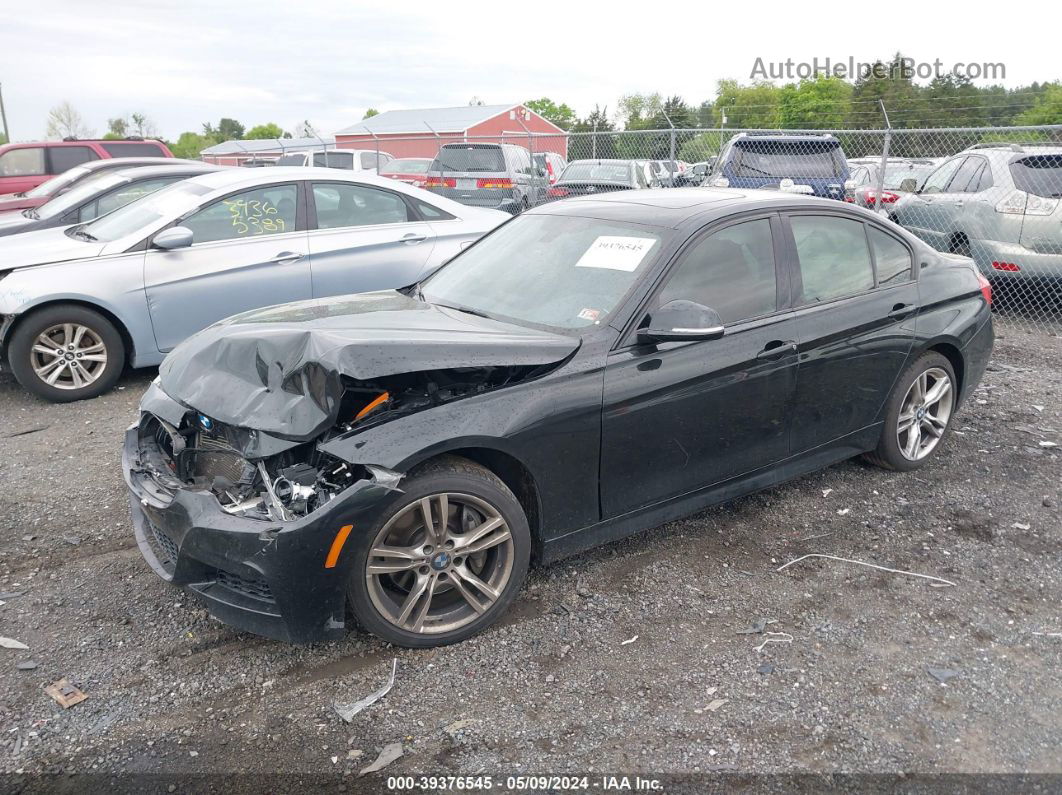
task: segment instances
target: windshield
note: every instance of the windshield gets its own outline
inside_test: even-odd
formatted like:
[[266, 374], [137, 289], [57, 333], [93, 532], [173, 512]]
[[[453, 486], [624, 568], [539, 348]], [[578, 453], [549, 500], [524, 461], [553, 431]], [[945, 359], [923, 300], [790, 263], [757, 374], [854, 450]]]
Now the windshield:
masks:
[[42, 183], [25, 193], [25, 198], [43, 198], [55, 195], [87, 174], [89, 170], [84, 168], [74, 167]]
[[422, 284], [422, 293], [427, 301], [457, 308], [466, 308], [495, 318], [560, 330], [572, 330], [604, 323], [659, 251], [664, 229], [629, 223], [568, 216], [522, 215], [510, 221], [447, 264]]
[[440, 150], [437, 156], [431, 165], [430, 171], [489, 172], [500, 172], [506, 170], [504, 157], [499, 146], [483, 145], [453, 146], [445, 145]]
[[124, 183], [129, 179], [119, 177], [114, 174], [108, 174], [79, 184], [59, 196], [54, 198], [37, 208], [37, 214], [40, 219], [48, 219], [56, 217], [89, 201], [101, 192]]
[[606, 164], [576, 163], [568, 166], [563, 172], [559, 181], [567, 182], [580, 181], [607, 182], [625, 184], [630, 184], [631, 180], [630, 166], [623, 164]]
[[306, 163], [306, 158], [305, 154], [298, 153], [300, 154], [294, 154], [284, 155], [278, 158], [275, 162], [275, 166], [304, 166]]
[[931, 164], [913, 164], [909, 163], [886, 167], [883, 185], [885, 189], [899, 190], [904, 179], [916, 179], [916, 184], [920, 184], [925, 177], [934, 170], [935, 166]]
[[1016, 188], [1031, 194], [1048, 198], [1062, 198], [1062, 154], [1044, 154], [1030, 156], [1017, 160], [1010, 164], [1010, 169]]
[[846, 168], [839, 145], [805, 141], [749, 141], [735, 146], [734, 173], [739, 177], [796, 178], [828, 178], [841, 176]]
[[384, 174], [397, 173], [418, 174], [427, 172], [432, 161], [425, 159], [397, 159], [388, 163], [382, 172]]
[[135, 233], [161, 219], [178, 217], [196, 206], [200, 197], [210, 192], [212, 189], [191, 181], [184, 181], [146, 196], [114, 211], [84, 226], [82, 230], [97, 240], [103, 242], [113, 241]]

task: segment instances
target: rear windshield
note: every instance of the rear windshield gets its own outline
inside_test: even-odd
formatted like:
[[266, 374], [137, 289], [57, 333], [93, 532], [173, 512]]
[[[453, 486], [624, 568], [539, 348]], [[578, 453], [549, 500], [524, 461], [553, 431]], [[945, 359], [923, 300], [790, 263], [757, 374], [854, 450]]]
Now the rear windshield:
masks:
[[746, 141], [734, 145], [734, 172], [737, 177], [798, 178], [820, 178], [839, 177], [844, 174], [845, 165], [840, 147], [835, 143], [806, 141]]
[[383, 169], [383, 173], [396, 173], [417, 174], [427, 172], [431, 161], [424, 159], [397, 159], [389, 162]]
[[479, 146], [473, 145], [456, 147], [447, 145], [442, 147], [431, 165], [430, 171], [489, 172], [501, 172], [506, 171], [504, 156], [500, 148], [496, 146]]
[[1042, 197], [1057, 198], [1062, 197], [1062, 154], [1029, 156], [1015, 161], [1010, 164], [1011, 173], [1017, 188], [1028, 193]]
[[354, 166], [354, 154], [351, 152], [315, 152], [313, 155], [313, 166], [347, 169], [353, 170]]
[[305, 154], [290, 154], [279, 157], [274, 164], [280, 166], [301, 166], [305, 165]]
[[631, 184], [631, 175], [630, 168], [623, 164], [601, 164], [577, 163], [568, 166], [563, 172], [559, 181], [571, 182], [576, 181], [608, 182], [610, 183]]

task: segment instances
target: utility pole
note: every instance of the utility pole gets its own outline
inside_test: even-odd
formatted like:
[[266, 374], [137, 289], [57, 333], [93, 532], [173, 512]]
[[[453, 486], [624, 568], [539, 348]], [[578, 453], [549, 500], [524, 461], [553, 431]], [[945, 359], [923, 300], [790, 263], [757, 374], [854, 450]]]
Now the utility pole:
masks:
[[3, 131], [6, 143], [10, 143], [11, 141], [2, 95], [2, 85], [0, 85], [0, 121], [2, 121]]
[[882, 207], [882, 197], [885, 172], [888, 161], [891, 139], [891, 125], [884, 105], [883, 100], [878, 100], [885, 120], [885, 129], [881, 163], [876, 187], [877, 189], [875, 205], [875, 211], [881, 212]]

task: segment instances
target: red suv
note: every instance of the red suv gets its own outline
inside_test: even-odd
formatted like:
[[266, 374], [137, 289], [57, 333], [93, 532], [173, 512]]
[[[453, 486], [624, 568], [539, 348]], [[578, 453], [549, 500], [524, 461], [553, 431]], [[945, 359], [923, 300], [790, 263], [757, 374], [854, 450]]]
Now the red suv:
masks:
[[71, 140], [8, 144], [0, 146], [0, 195], [20, 193], [31, 189], [50, 177], [87, 162], [101, 159], [131, 157], [174, 157], [166, 145], [159, 140]]

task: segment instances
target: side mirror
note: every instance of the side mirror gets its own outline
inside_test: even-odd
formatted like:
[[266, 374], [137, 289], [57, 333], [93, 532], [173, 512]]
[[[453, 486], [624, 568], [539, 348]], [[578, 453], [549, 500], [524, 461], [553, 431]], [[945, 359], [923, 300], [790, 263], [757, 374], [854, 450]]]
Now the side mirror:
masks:
[[905, 178], [900, 182], [899, 190], [910, 193], [916, 192], [918, 189], [917, 179], [913, 178]]
[[647, 342], [690, 341], [718, 339], [724, 335], [725, 327], [719, 315], [715, 310], [692, 301], [679, 299], [668, 302], [651, 314], [649, 327], [639, 331], [640, 341]]
[[193, 242], [193, 232], [186, 227], [180, 226], [176, 226], [165, 230], [156, 235], [153, 241], [153, 247], [164, 250], [172, 250], [191, 246]]

